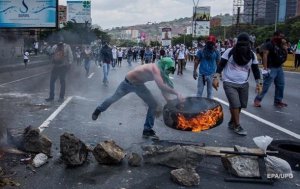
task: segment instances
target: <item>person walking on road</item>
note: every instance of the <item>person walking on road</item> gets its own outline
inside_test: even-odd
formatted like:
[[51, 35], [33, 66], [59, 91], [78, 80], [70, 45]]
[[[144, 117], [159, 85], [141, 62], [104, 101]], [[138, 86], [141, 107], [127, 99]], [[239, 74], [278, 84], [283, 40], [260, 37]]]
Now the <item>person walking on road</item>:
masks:
[[27, 51], [26, 50], [23, 56], [23, 59], [25, 67], [26, 70], [27, 66], [27, 65], [29, 61], [29, 52]]
[[113, 61], [112, 49], [109, 47], [107, 43], [105, 43], [105, 44], [102, 48], [100, 52], [102, 58], [103, 64], [103, 83], [106, 87], [108, 84], [108, 76], [110, 69], [110, 65]]
[[183, 71], [185, 63], [186, 57], [185, 46], [182, 44], [181, 44], [179, 49], [176, 52], [176, 57], [178, 58], [176, 58], [178, 62], [178, 68], [177, 75], [179, 75], [179, 74], [183, 75]]
[[144, 63], [144, 59], [145, 51], [144, 47], [142, 47], [139, 52], [139, 53], [141, 60], [141, 65], [145, 64]]
[[152, 52], [149, 46], [147, 46], [145, 51], [144, 54], [145, 64], [151, 63], [152, 59], [152, 55], [153, 57]]
[[240, 124], [240, 115], [241, 109], [247, 107], [249, 88], [249, 83], [248, 83], [250, 68], [251, 68], [255, 79], [257, 84], [256, 87], [256, 91], [259, 95], [262, 89], [262, 80], [258, 65], [256, 54], [251, 50], [250, 41], [250, 36], [246, 33], [242, 33], [238, 36], [236, 45], [232, 48], [227, 49], [222, 56], [219, 64], [218, 64], [216, 73], [213, 79], [213, 87], [217, 90], [219, 85], [219, 81], [220, 75], [222, 72], [223, 87], [226, 95], [229, 102], [229, 106], [231, 118], [228, 124], [228, 128], [232, 130], [236, 133], [243, 136], [247, 135], [247, 133]]
[[96, 108], [92, 115], [92, 120], [97, 120], [98, 116], [103, 112], [107, 110], [108, 107], [129, 93], [132, 92], [136, 93], [148, 106], [148, 109], [144, 125], [143, 136], [145, 138], [158, 139], [158, 138], [153, 129], [155, 117], [155, 112], [156, 114], [158, 104], [156, 100], [153, 96], [150, 91], [146, 86], [145, 83], [149, 81], [155, 81], [155, 82], [161, 91], [164, 98], [168, 101], [170, 96], [168, 95], [171, 94], [176, 95], [178, 99], [182, 102], [184, 98], [178, 92], [174, 90], [172, 81], [170, 80], [169, 75], [170, 73], [174, 73], [175, 70], [174, 63], [170, 57], [166, 57], [159, 60], [157, 64], [147, 64], [138, 66], [126, 74], [125, 78], [119, 85], [115, 92], [112, 96], [108, 98]]
[[[196, 58], [194, 62], [194, 67], [193, 76], [195, 80], [198, 78], [197, 91], [197, 95], [198, 97], [202, 97], [203, 92], [205, 84], [207, 87], [207, 98], [208, 98], [212, 99], [213, 95], [212, 96], [213, 90], [212, 84], [213, 76], [216, 71], [217, 65], [220, 59], [220, 55], [218, 51], [215, 48], [216, 39], [215, 36], [210, 35], [212, 36], [209, 36], [206, 42], [206, 44], [203, 50], [197, 52]], [[200, 64], [199, 69], [199, 74], [198, 76], [197, 69], [199, 64]]]
[[87, 46], [84, 50], [83, 54], [84, 60], [84, 66], [86, 73], [86, 77], [88, 77], [90, 68], [90, 66], [92, 58], [92, 51], [90, 46]]
[[112, 55], [113, 59], [112, 64], [112, 68], [114, 69], [117, 63], [117, 50], [116, 46], [113, 46], [112, 51]]
[[275, 87], [274, 106], [280, 108], [287, 107], [287, 104], [282, 101], [284, 93], [284, 88], [285, 84], [284, 77], [284, 72], [282, 66], [285, 61], [286, 61], [288, 52], [287, 51], [287, 46], [286, 42], [283, 38], [283, 34], [279, 32], [274, 32], [273, 36], [271, 41], [266, 44], [263, 50], [263, 56], [262, 60], [263, 66], [263, 71], [262, 73], [264, 78], [263, 85], [262, 93], [259, 94], [255, 97], [254, 104], [255, 107], [261, 107], [261, 102], [264, 97], [268, 91], [268, 90], [274, 80]]
[[123, 56], [123, 52], [121, 48], [119, 48], [117, 52], [118, 60], [117, 64], [118, 64], [119, 67], [121, 67]]
[[294, 61], [294, 67], [296, 71], [299, 67], [300, 65], [300, 38], [298, 42], [295, 46], [294, 51], [295, 60]]
[[67, 72], [73, 60], [73, 56], [72, 51], [70, 45], [64, 43], [63, 37], [59, 38], [59, 43], [53, 46], [53, 52], [52, 59], [53, 67], [51, 72], [50, 83], [50, 87], [49, 98], [45, 99], [48, 103], [49, 102], [54, 100], [55, 92], [55, 83], [58, 78], [59, 78], [60, 82], [60, 91], [59, 102], [63, 102], [64, 101], [65, 91], [65, 80]]
[[133, 52], [131, 47], [130, 46], [127, 52], [127, 58], [128, 66], [130, 66], [131, 68], [132, 64]]

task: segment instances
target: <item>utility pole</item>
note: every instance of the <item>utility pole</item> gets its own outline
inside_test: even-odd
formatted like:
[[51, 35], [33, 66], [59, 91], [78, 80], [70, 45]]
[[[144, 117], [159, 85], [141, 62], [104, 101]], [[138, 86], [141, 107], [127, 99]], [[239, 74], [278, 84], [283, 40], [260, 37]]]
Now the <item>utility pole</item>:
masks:
[[196, 35], [196, 30], [197, 24], [195, 19], [196, 11], [196, 7], [198, 6], [199, 2], [199, 0], [197, 0], [197, 3], [195, 3], [195, 0], [193, 0], [194, 7], [193, 8], [193, 14], [192, 29], [192, 36], [195, 37]]
[[238, 7], [237, 10], [237, 14], [236, 27], [236, 34], [240, 33], [239, 32], [239, 27], [240, 21], [239, 23], [240, 17], [240, 7]]
[[254, 25], [254, 8], [255, 0], [252, 0], [252, 7], [251, 20], [251, 24]]

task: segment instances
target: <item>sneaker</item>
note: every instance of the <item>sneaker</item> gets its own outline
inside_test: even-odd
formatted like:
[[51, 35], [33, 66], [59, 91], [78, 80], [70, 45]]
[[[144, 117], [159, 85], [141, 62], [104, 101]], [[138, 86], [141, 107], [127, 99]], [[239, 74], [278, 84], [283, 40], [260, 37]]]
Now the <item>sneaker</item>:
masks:
[[149, 138], [153, 140], [159, 140], [159, 138], [155, 133], [155, 131], [151, 129], [152, 130], [143, 130], [143, 138]]
[[97, 109], [93, 112], [92, 116], [92, 120], [94, 120], [94, 121], [98, 119], [98, 117], [101, 113], [102, 112], [98, 109]]
[[233, 121], [229, 121], [228, 124], [228, 129], [234, 130], [232, 129], [234, 129], [234, 125]]
[[248, 135], [247, 134], [247, 130], [246, 132], [239, 124], [237, 127], [232, 130], [239, 135], [244, 136]]
[[54, 100], [55, 99], [50, 97], [46, 99], [45, 100], [45, 101], [50, 102]]
[[283, 107], [287, 107], [288, 105], [286, 103], [280, 102], [274, 102], [274, 106], [281, 108]]
[[260, 101], [258, 100], [254, 100], [254, 105], [253, 103], [254, 107], [261, 107]]

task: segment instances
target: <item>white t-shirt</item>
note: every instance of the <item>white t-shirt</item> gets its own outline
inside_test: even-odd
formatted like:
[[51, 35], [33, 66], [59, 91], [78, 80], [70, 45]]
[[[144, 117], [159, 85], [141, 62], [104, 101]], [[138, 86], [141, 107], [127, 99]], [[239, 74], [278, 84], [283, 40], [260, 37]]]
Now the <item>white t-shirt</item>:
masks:
[[177, 59], [185, 59], [185, 54], [186, 56], [185, 51], [185, 49], [183, 48], [179, 49], [177, 51], [178, 56]]
[[29, 58], [29, 53], [26, 51], [24, 54], [23, 58], [28, 60]]
[[259, 63], [257, 59], [257, 57], [255, 53], [253, 53], [254, 57], [254, 59], [251, 59], [246, 65], [242, 66], [237, 65], [233, 59], [233, 56], [228, 57], [229, 53], [230, 52], [232, 48], [228, 48], [223, 54], [221, 58], [228, 60], [228, 61], [223, 71], [222, 78], [223, 81], [225, 81], [233, 83], [242, 84], [248, 82], [249, 75], [249, 71], [251, 68], [251, 64], [257, 64]]
[[114, 48], [113, 47], [112, 52], [113, 59], [117, 59], [117, 50], [118, 49]]
[[122, 57], [123, 55], [123, 54], [122, 50], [118, 50], [117, 53], [118, 57]]

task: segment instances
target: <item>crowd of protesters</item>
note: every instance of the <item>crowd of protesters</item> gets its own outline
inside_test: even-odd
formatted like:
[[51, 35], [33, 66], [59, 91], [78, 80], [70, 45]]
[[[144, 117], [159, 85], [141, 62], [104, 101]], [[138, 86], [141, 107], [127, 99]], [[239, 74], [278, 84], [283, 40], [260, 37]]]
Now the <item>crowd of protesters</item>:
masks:
[[[248, 82], [250, 69], [252, 70], [256, 83], [256, 95], [253, 105], [259, 108], [264, 97], [272, 83], [274, 82], [275, 86], [274, 106], [278, 108], [283, 108], [289, 106], [283, 101], [284, 91], [284, 73], [282, 67], [287, 58], [287, 53], [294, 53], [296, 57], [295, 60], [295, 69], [298, 69], [300, 58], [300, 41], [293, 47], [287, 42], [283, 34], [279, 32], [274, 32], [276, 33], [259, 46], [255, 47], [255, 37], [243, 32], [231, 40], [218, 41], [215, 36], [211, 35], [203, 41], [198, 42], [197, 47], [188, 47], [183, 44], [177, 44], [173, 46], [157, 47], [119, 47], [105, 43], [98, 45], [85, 45], [72, 47], [73, 57], [73, 61], [76, 65], [84, 68], [86, 77], [89, 77], [91, 64], [94, 62], [98, 68], [102, 67], [103, 71], [103, 85], [107, 86], [109, 82], [109, 76], [110, 68], [117, 70], [124, 66], [131, 67], [135, 67], [134, 65], [160, 64], [162, 60], [168, 60], [169, 65], [173, 60], [175, 73], [179, 78], [186, 74], [187, 64], [194, 68], [191, 77], [198, 81], [195, 88], [196, 96], [202, 97], [205, 86], [207, 89], [207, 98], [213, 99], [213, 88], [218, 89], [220, 79], [223, 83], [223, 88], [229, 102], [229, 106], [231, 117], [228, 126], [234, 133], [245, 136], [248, 132], [241, 126], [240, 119], [240, 113], [242, 109], [247, 108], [249, 92], [249, 86]], [[54, 96], [53, 85], [53, 78], [51, 78], [50, 95], [46, 101], [53, 100]], [[47, 51], [50, 57], [54, 52], [50, 47]], [[64, 95], [64, 91], [60, 96], [61, 102]]]

